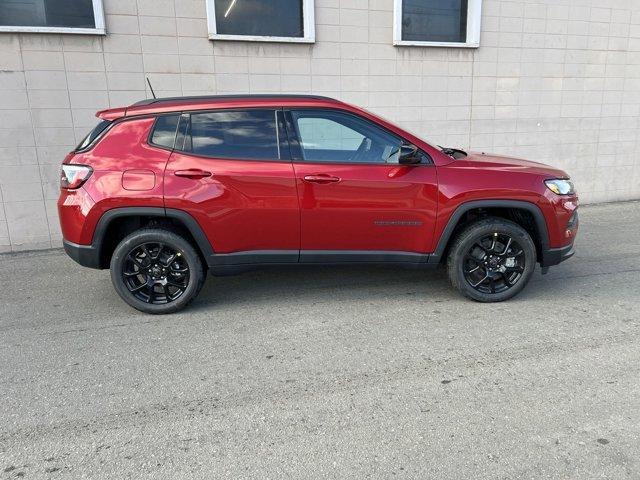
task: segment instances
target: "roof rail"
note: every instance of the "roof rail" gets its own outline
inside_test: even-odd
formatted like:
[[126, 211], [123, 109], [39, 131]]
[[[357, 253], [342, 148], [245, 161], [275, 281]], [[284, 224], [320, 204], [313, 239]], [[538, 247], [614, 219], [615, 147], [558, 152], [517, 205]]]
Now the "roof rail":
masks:
[[210, 101], [208, 102], [223, 101], [237, 99], [272, 99], [285, 98], [304, 99], [327, 100], [335, 101], [334, 99], [325, 96], [293, 94], [238, 94], [236, 95], [216, 95], [194, 96], [170, 97], [143, 100], [135, 103], [130, 106], [145, 106], [164, 103], [166, 102], [189, 101]]

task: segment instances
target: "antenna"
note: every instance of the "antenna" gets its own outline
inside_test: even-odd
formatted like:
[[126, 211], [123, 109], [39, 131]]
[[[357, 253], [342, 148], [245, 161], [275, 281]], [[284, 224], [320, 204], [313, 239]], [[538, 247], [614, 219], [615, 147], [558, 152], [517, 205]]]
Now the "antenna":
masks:
[[147, 82], [149, 86], [151, 92], [154, 99], [156, 99], [156, 96], [150, 81], [149, 78], [150, 77], [146, 77]]

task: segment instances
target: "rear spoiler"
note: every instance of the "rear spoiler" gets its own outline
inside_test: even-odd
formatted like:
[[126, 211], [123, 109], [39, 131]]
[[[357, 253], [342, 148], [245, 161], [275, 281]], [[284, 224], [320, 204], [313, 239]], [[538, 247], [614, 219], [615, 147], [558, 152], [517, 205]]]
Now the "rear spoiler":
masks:
[[127, 111], [127, 107], [121, 107], [119, 108], [105, 109], [96, 113], [96, 117], [97, 117], [103, 120], [113, 121], [121, 118], [126, 116]]

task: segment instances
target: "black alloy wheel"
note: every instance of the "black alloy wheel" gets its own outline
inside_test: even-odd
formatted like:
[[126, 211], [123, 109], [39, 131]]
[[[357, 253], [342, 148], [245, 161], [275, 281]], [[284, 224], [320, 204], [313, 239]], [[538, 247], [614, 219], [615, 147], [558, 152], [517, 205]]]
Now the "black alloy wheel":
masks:
[[146, 313], [159, 314], [175, 312], [183, 308], [196, 297], [205, 282], [205, 271], [199, 254], [190, 242], [175, 232], [159, 228], [147, 228], [133, 232], [122, 240], [114, 250], [111, 260], [111, 277], [114, 287], [123, 300], [133, 307]]
[[521, 291], [529, 281], [534, 270], [537, 259], [536, 248], [531, 236], [522, 226], [504, 218], [488, 217], [468, 225], [457, 235], [450, 248], [447, 260], [448, 274], [451, 284], [467, 297], [480, 302], [496, 302], [509, 299]]
[[147, 243], [134, 247], [126, 256], [122, 273], [122, 280], [132, 294], [138, 299], [147, 303], [156, 304], [165, 304], [177, 300], [187, 289], [190, 278], [190, 270], [180, 251], [163, 243]]
[[480, 238], [472, 245], [464, 259], [464, 277], [471, 287], [482, 293], [489, 294], [501, 293], [513, 287], [522, 277], [525, 265], [524, 251], [518, 242], [508, 234], [495, 232], [492, 234], [486, 235]]

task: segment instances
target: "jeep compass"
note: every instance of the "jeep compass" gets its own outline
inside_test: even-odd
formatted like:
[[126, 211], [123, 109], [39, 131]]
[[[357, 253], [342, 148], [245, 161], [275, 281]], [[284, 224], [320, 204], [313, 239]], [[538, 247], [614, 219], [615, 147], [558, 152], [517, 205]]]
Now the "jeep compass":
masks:
[[141, 311], [158, 314], [177, 311], [193, 300], [201, 289], [207, 271], [220, 276], [266, 265], [353, 264], [390, 264], [414, 268], [427, 268], [445, 264], [451, 284], [468, 298], [483, 302], [503, 301], [523, 290], [538, 263], [543, 272], [571, 256], [578, 227], [578, 201], [572, 182], [564, 171], [535, 162], [435, 146], [370, 112], [327, 97], [293, 95], [248, 95], [150, 99], [132, 105], [98, 112], [99, 123], [63, 162], [58, 206], [66, 253], [83, 266], [110, 270], [113, 286], [125, 302]]

